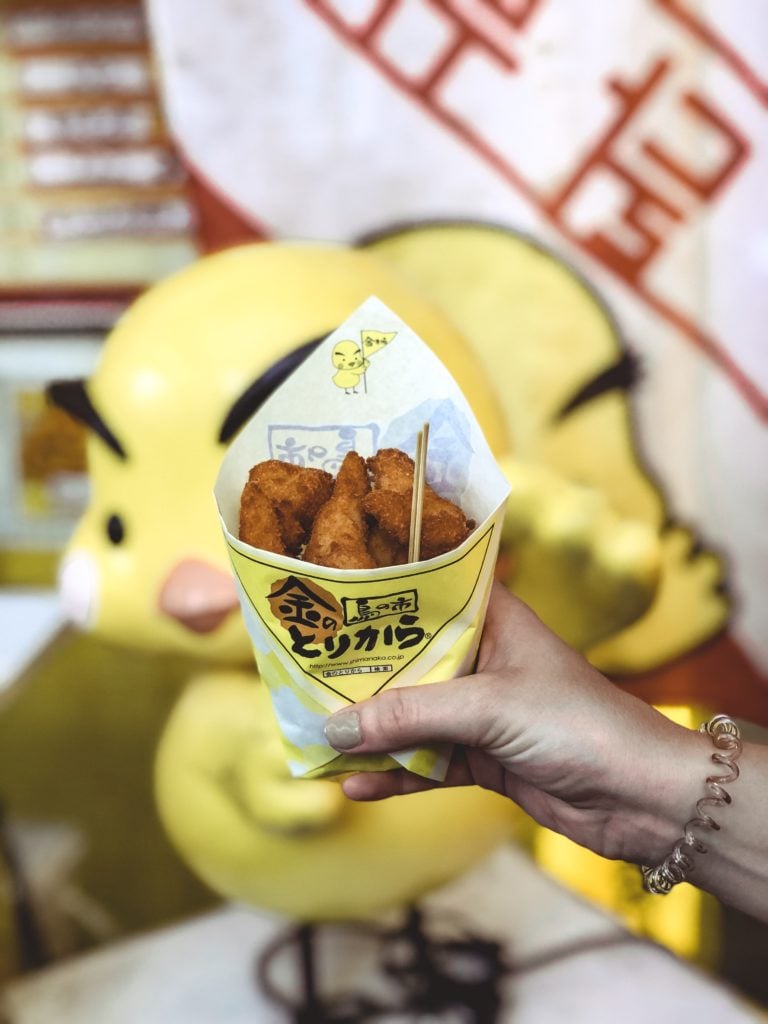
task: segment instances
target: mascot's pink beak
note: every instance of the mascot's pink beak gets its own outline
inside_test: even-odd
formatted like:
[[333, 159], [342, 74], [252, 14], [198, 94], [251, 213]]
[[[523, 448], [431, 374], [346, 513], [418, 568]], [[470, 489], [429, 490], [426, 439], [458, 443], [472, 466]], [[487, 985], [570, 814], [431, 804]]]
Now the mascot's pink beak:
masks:
[[158, 600], [158, 607], [162, 613], [173, 618], [190, 631], [202, 634], [214, 631], [239, 604], [235, 585], [230, 575], [202, 561], [195, 559], [185, 559], [175, 565], [163, 583]]

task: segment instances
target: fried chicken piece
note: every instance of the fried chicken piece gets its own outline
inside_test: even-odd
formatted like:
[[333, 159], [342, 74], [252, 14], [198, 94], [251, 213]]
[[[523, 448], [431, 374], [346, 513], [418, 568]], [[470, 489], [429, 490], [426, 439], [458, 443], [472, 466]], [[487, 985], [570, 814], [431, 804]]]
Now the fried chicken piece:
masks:
[[362, 503], [363, 512], [371, 518], [380, 529], [384, 533], [397, 545], [408, 548], [410, 528], [411, 504], [411, 492], [400, 493], [392, 490], [374, 490], [365, 497]]
[[467, 538], [476, 525], [473, 520], [469, 520], [458, 506], [438, 495], [427, 487], [425, 491], [421, 543], [421, 559], [427, 559], [442, 554], [455, 548]]
[[305, 561], [325, 566], [343, 569], [362, 569], [375, 568], [376, 564], [367, 547], [368, 524], [362, 511], [361, 500], [369, 487], [364, 461], [356, 452], [348, 452], [339, 471], [332, 495], [319, 511], [303, 556]]
[[333, 491], [333, 497], [343, 494], [362, 499], [371, 489], [366, 466], [366, 462], [356, 451], [349, 451], [345, 456], [337, 475]]
[[[407, 547], [409, 538], [414, 465], [409, 456], [397, 449], [383, 449], [367, 460], [376, 488], [363, 501], [363, 510], [398, 543]], [[425, 484], [420, 555], [422, 559], [431, 558], [457, 547], [470, 533], [474, 525], [457, 505], [439, 496], [429, 485]]]
[[[422, 523], [420, 559], [428, 559], [451, 550], [464, 541], [474, 527], [474, 523], [466, 518], [461, 510], [454, 504], [425, 489]], [[407, 552], [410, 528], [411, 502], [411, 491], [401, 493], [393, 491], [373, 490], [362, 502], [363, 511], [374, 520], [376, 524], [398, 544], [403, 546]]]
[[249, 481], [245, 486], [241, 497], [239, 525], [239, 539], [253, 546], [279, 554], [287, 554], [277, 513], [272, 502], [257, 485]]
[[400, 544], [396, 539], [379, 525], [375, 523], [370, 528], [368, 539], [368, 549], [375, 563], [379, 567], [402, 565], [408, 562], [408, 549], [407, 545]]
[[412, 488], [415, 467], [413, 461], [406, 453], [394, 448], [381, 449], [373, 456], [367, 459], [367, 464], [372, 476], [374, 489], [404, 493]]
[[320, 469], [302, 467], [276, 460], [267, 460], [256, 465], [250, 470], [249, 481], [257, 486], [273, 504], [279, 522], [283, 541], [288, 554], [297, 555], [306, 541], [318, 510], [330, 497], [334, 483], [332, 475]]

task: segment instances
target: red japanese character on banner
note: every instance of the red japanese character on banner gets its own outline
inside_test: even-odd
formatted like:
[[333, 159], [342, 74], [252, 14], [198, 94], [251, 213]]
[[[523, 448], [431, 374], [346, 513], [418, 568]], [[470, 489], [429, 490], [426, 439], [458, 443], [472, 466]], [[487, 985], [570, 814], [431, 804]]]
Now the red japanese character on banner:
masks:
[[[514, 52], [518, 32], [525, 28], [542, 0], [430, 0], [423, 0], [415, 7], [400, 0], [378, 0], [364, 21], [352, 21], [333, 0], [307, 0], [308, 5], [358, 45], [363, 46], [370, 57], [381, 63], [390, 75], [402, 82], [408, 82], [412, 90], [439, 105], [437, 91], [440, 85], [454, 73], [461, 62], [471, 53], [488, 60], [504, 73], [513, 72], [519, 64]], [[418, 69], [414, 69], [407, 56], [390, 41], [397, 36], [401, 21], [418, 17], [429, 30], [423, 33], [424, 46], [418, 61]]]
[[[672, 65], [668, 59], [660, 59], [638, 85], [632, 86], [617, 78], [610, 78], [607, 85], [619, 101], [619, 112], [602, 136], [553, 198], [544, 203], [544, 208], [555, 221], [573, 234], [584, 248], [631, 284], [638, 285], [644, 272], [676, 223], [695, 215], [701, 206], [712, 200], [749, 153], [749, 145], [738, 129], [699, 93], [685, 92], [674, 98], [709, 136], [715, 136], [722, 153], [721, 159], [705, 173], [674, 155], [663, 144], [641, 131], [632, 133], [635, 122], [646, 104], [661, 93], [662, 103], [668, 98], [662, 87]], [[588, 234], [581, 233], [569, 224], [569, 207], [595, 175], [606, 175], [619, 181], [626, 197], [613, 224]], [[630, 160], [620, 154], [620, 148], [628, 135], [635, 144]], [[645, 165], [637, 158], [640, 154], [646, 158]]]
[[713, 21], [705, 18], [701, 12], [701, 6], [685, 0], [655, 0], [656, 4], [693, 36], [721, 58], [732, 71], [764, 106], [768, 106], [768, 81], [755, 70], [751, 63], [735, 44], [730, 41], [724, 30]]

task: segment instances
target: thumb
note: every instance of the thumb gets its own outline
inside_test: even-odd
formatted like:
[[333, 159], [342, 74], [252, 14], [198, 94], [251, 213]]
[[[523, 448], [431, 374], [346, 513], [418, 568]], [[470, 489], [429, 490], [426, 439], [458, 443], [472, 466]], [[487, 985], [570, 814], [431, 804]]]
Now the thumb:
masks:
[[498, 718], [497, 677], [480, 674], [439, 683], [389, 689], [369, 699], [335, 713], [326, 721], [325, 734], [330, 746], [342, 752], [374, 753], [396, 751], [434, 742], [448, 742], [481, 748], [489, 743]]

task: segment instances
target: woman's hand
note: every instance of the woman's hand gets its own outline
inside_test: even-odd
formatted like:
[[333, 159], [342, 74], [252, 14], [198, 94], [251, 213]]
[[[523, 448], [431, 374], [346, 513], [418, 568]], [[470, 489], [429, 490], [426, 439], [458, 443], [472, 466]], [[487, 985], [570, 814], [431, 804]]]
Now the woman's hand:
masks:
[[[678, 726], [642, 702], [619, 690], [543, 625], [531, 610], [497, 583], [491, 598], [475, 675], [438, 684], [388, 690], [330, 718], [325, 732], [335, 748], [355, 752], [388, 752], [445, 740], [456, 744], [445, 785], [479, 785], [510, 797], [538, 822], [607, 857], [649, 861], [670, 851], [707, 769], [707, 739]], [[441, 785], [402, 770], [353, 775], [342, 784], [351, 799], [373, 800]], [[691, 771], [691, 786], [671, 786], [693, 750], [699, 766]]]
[[[512, 798], [538, 822], [605, 856], [655, 866], [670, 853], [706, 790], [706, 777], [725, 773], [712, 764], [713, 745], [709, 737], [678, 726], [642, 702], [618, 689], [546, 628], [528, 608], [498, 584], [492, 593], [476, 674], [439, 684], [389, 690], [332, 716], [325, 727], [329, 741], [335, 748], [353, 752], [388, 752], [445, 740], [456, 745], [445, 784], [431, 782], [402, 770], [354, 775], [342, 784], [351, 799], [372, 800], [441, 785], [478, 784]], [[714, 809], [719, 829], [699, 836], [706, 841], [707, 853], [696, 852], [690, 881], [745, 911], [768, 922], [768, 746], [744, 742], [740, 777], [726, 786], [733, 803]]]

